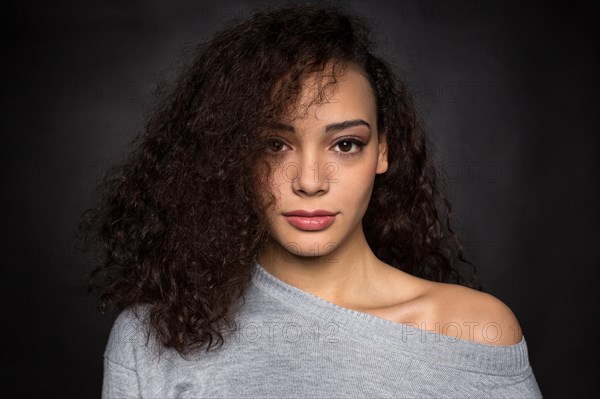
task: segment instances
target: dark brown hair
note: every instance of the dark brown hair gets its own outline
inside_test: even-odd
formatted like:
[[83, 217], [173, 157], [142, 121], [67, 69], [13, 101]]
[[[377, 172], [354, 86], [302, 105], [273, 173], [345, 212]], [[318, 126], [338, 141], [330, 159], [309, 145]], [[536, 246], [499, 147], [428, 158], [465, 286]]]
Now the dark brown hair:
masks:
[[[255, 167], [262, 160], [267, 143], [260, 130], [294, 105], [306, 76], [333, 65], [333, 81], [350, 64], [358, 66], [369, 80], [376, 98], [378, 135], [387, 134], [389, 168], [386, 173], [376, 176], [371, 201], [362, 223], [369, 246], [379, 259], [410, 274], [432, 280], [473, 286], [477, 268], [464, 259], [460, 240], [450, 226], [451, 205], [442, 193], [421, 121], [407, 87], [376, 53], [366, 21], [336, 6], [290, 5], [283, 8], [263, 9], [244, 21], [234, 20], [220, 30], [211, 41], [198, 44], [192, 58], [169, 90], [160, 95], [144, 128], [132, 141], [129, 156], [109, 169], [97, 187], [98, 203], [82, 214], [78, 232], [87, 245], [96, 243], [95, 264], [87, 282], [89, 291], [100, 290], [99, 311], [120, 311], [138, 304], [150, 304], [150, 323], [164, 347], [172, 347], [184, 355], [208, 342], [207, 350], [224, 341], [220, 322], [232, 323], [230, 309], [249, 284], [252, 267], [268, 237], [263, 211], [276, 199], [264, 204], [265, 174]], [[459, 273], [458, 260], [471, 264], [475, 272], [467, 280]]]

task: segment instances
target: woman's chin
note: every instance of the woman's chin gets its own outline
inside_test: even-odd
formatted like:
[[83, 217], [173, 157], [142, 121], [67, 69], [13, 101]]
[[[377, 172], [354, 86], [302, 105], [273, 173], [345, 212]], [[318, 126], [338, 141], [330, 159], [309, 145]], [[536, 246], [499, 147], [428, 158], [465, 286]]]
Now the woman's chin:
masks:
[[302, 238], [304, 239], [289, 242], [284, 245], [283, 246], [288, 253], [292, 256], [309, 257], [315, 258], [330, 255], [338, 246], [334, 243], [326, 240], [322, 240], [315, 238], [311, 239]]

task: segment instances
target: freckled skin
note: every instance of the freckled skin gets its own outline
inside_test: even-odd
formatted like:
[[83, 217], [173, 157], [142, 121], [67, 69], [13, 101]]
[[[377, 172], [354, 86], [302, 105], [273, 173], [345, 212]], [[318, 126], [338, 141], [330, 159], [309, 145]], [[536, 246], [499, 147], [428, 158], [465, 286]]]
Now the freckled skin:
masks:
[[[375, 101], [370, 85], [359, 69], [349, 66], [332, 91], [328, 91], [326, 103], [312, 105], [303, 116], [281, 122], [292, 127], [296, 132], [278, 130], [271, 136], [274, 140], [265, 151], [265, 158], [275, 165], [272, 190], [278, 202], [267, 214], [270, 237], [269, 245], [258, 257], [259, 263], [277, 278], [335, 304], [401, 323], [412, 323], [417, 327], [478, 342], [507, 345], [521, 341], [519, 324], [509, 308], [493, 296], [464, 287], [428, 281], [411, 275], [386, 264], [378, 259], [367, 244], [361, 222], [369, 204], [376, 174], [386, 173], [388, 166], [386, 137], [383, 131], [378, 136]], [[287, 222], [281, 213], [300, 209], [311, 211], [321, 209], [337, 213], [335, 223], [321, 231], [302, 231]], [[313, 76], [305, 83], [298, 104], [305, 104], [313, 98], [317, 85], [325, 82], [322, 77]], [[326, 134], [325, 129], [328, 124], [361, 119], [371, 126], [360, 125]], [[495, 340], [494, 329], [482, 330], [482, 326], [489, 322], [496, 323], [502, 330], [501, 338]], [[366, 145], [362, 146], [351, 140], [358, 140]], [[455, 329], [455, 323], [464, 327]]]

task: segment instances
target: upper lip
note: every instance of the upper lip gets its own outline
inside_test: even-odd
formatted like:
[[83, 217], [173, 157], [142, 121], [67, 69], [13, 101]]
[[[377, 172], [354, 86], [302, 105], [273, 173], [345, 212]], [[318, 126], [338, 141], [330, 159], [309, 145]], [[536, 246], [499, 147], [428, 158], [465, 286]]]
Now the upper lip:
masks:
[[317, 210], [312, 211], [300, 210], [296, 210], [284, 213], [285, 216], [301, 216], [305, 217], [324, 216], [331, 216], [336, 215], [336, 212], [331, 212], [324, 210], [319, 209]]

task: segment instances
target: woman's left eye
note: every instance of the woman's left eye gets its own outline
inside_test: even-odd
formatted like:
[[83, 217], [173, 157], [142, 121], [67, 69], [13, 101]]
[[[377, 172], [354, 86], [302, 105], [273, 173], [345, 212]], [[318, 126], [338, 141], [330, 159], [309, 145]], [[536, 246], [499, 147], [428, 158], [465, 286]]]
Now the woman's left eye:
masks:
[[[335, 143], [335, 148], [339, 146], [342, 151], [338, 151], [339, 155], [345, 157], [356, 155], [361, 152], [366, 143], [356, 139], [348, 138], [344, 138]], [[350, 152], [354, 144], [357, 148], [357, 150], [353, 152]], [[348, 149], [346, 150], [343, 149]]]

